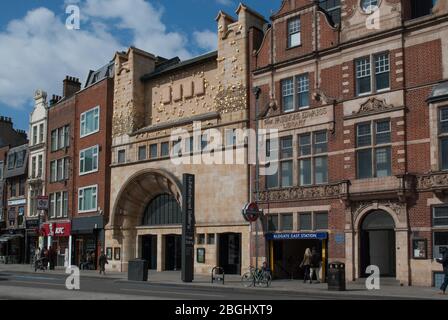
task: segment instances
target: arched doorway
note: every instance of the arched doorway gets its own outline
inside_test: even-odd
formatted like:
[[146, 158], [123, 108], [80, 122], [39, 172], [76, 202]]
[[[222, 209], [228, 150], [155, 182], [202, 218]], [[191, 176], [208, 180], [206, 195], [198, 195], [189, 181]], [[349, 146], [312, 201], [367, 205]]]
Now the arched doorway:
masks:
[[396, 253], [395, 248], [396, 244], [395, 233], [395, 223], [390, 214], [382, 210], [374, 210], [367, 214], [361, 222], [360, 233], [360, 253], [361, 275], [366, 276], [365, 272], [367, 267], [370, 265], [375, 265], [379, 267], [381, 276], [386, 277], [396, 277]]
[[[152, 199], [148, 204], [144, 212], [141, 226], [153, 227], [162, 226], [171, 226], [176, 225], [180, 226], [182, 222], [182, 213], [181, 208], [174, 196], [170, 194], [160, 194]], [[181, 270], [181, 236], [174, 234], [163, 235], [164, 270]], [[141, 237], [142, 258], [149, 261], [149, 269], [157, 269], [157, 235], [146, 235]]]

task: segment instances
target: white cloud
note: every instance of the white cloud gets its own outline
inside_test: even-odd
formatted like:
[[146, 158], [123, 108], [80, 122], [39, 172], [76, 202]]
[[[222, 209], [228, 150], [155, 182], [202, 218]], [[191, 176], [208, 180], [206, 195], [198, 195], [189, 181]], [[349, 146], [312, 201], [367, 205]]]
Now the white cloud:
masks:
[[211, 51], [216, 50], [217, 46], [217, 33], [209, 30], [206, 30], [202, 31], [196, 31], [193, 33], [193, 37], [195, 42], [199, 47], [208, 51]]
[[65, 24], [51, 11], [45, 8], [39, 8], [28, 12], [22, 20], [14, 20], [9, 23], [5, 31], [0, 33], [0, 59], [6, 66], [0, 69], [0, 102], [15, 108], [23, 108], [26, 103], [30, 101], [35, 89], [43, 87], [49, 94], [61, 92], [62, 82], [65, 75], [72, 75], [83, 79], [87, 74], [88, 70], [97, 68], [111, 59], [115, 51], [122, 49], [121, 45], [108, 33], [99, 30], [90, 32], [82, 30], [73, 31], [66, 29]]
[[[65, 4], [75, 3], [80, 6], [81, 18], [81, 30], [68, 30], [65, 26], [65, 7], [61, 7], [60, 15], [46, 8], [39, 8], [29, 11], [26, 16], [9, 22], [5, 30], [0, 30], [0, 59], [5, 65], [0, 71], [0, 103], [18, 109], [31, 106], [34, 89], [41, 88], [51, 94], [62, 94], [62, 81], [66, 75], [76, 76], [84, 81], [89, 70], [99, 68], [111, 59], [116, 51], [120, 51], [131, 45], [155, 54], [167, 57], [178, 56], [182, 59], [191, 57], [193, 53], [188, 50], [190, 37], [182, 32], [169, 30], [162, 20], [164, 13], [163, 7], [157, 7], [148, 1], [142, 0], [65, 0]], [[216, 48], [216, 34], [207, 30], [195, 32], [192, 36], [192, 42], [202, 49], [210, 51]], [[129, 38], [123, 38], [124, 33]]]

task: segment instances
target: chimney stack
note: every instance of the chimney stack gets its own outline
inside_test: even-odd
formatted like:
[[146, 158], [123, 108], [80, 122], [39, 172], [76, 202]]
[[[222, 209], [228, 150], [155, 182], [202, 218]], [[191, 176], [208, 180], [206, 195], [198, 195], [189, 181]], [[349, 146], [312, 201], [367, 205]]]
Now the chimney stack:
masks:
[[50, 106], [52, 106], [57, 103], [62, 99], [61, 97], [56, 95], [52, 95], [52, 99], [50, 101]]
[[64, 98], [68, 98], [72, 96], [77, 92], [81, 90], [81, 84], [78, 78], [72, 77], [70, 76], [66, 76], [66, 78], [63, 82], [63, 96]]

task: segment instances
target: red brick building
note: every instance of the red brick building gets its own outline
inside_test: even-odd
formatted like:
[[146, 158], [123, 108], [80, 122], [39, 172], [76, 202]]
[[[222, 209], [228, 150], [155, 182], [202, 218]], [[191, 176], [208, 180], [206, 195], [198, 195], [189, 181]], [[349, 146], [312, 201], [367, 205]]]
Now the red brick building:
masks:
[[[260, 129], [279, 129], [279, 144], [266, 144], [271, 152], [278, 150], [279, 158], [270, 162], [279, 166], [278, 174], [261, 177], [259, 199], [264, 211], [258, 256], [268, 260], [277, 277], [304, 277], [297, 267], [302, 260], [305, 249], [315, 247], [321, 253], [323, 262], [345, 261], [347, 279], [352, 280], [364, 277], [368, 266], [377, 265], [382, 276], [394, 278], [404, 285], [435, 285], [442, 267], [434, 261], [448, 245], [448, 200], [445, 192], [448, 187], [448, 146], [445, 136], [446, 132], [448, 87], [447, 41], [448, 37], [448, 8], [445, 1], [386, 0], [351, 0], [331, 1], [285, 0], [264, 31], [252, 28], [250, 45], [254, 53], [251, 57], [252, 86], [261, 88], [258, 113]], [[255, 115], [256, 98], [251, 94], [251, 112]], [[252, 255], [256, 256], [255, 241], [252, 241]]]
[[90, 72], [84, 89], [76, 94], [76, 117], [74, 134], [75, 140], [75, 147], [73, 167], [74, 185], [73, 211], [72, 220], [73, 250], [73, 258], [72, 263], [76, 265], [80, 264], [82, 256], [93, 252], [97, 258], [104, 247], [104, 226], [108, 223], [109, 211], [111, 147], [112, 134], [111, 129], [113, 94], [113, 62], [98, 70]]
[[67, 264], [69, 257], [71, 237], [71, 219], [73, 212], [75, 197], [73, 188], [74, 182], [73, 174], [75, 157], [75, 149], [74, 142], [75, 132], [76, 92], [80, 90], [81, 84], [77, 78], [67, 77], [63, 82], [63, 97], [55, 96], [50, 100], [50, 105], [48, 111], [46, 170], [47, 174], [46, 185], [46, 194], [49, 199], [49, 206], [45, 223], [41, 227], [41, 234], [46, 237], [45, 246], [51, 247], [57, 251], [58, 255], [57, 265], [62, 265]]

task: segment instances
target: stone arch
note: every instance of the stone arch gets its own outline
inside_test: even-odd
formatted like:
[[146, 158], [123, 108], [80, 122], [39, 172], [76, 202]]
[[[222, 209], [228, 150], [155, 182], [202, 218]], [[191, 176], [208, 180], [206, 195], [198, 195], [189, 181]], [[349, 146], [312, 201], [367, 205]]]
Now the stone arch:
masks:
[[362, 222], [363, 222], [367, 215], [374, 211], [381, 210], [387, 212], [392, 218], [394, 222], [395, 228], [397, 228], [400, 224], [400, 223], [397, 212], [390, 207], [385, 205], [376, 205], [372, 204], [364, 207], [362, 207], [355, 212], [354, 227], [355, 232], [359, 232], [361, 229]]
[[[173, 195], [181, 207], [182, 205], [182, 189], [180, 181], [170, 173], [164, 170], [156, 169], [144, 169], [134, 174], [124, 183], [119, 192], [113, 206], [111, 213], [109, 225], [110, 229], [117, 231], [125, 229], [131, 229], [139, 225], [146, 207], [150, 200], [159, 195], [165, 193]], [[114, 232], [114, 237], [117, 235]]]

